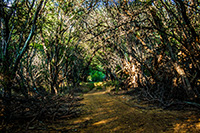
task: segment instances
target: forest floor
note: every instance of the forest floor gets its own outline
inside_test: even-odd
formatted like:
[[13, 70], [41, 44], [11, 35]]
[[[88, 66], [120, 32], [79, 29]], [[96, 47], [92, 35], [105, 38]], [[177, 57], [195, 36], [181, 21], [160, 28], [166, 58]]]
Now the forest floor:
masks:
[[[80, 93], [83, 100], [80, 101], [80, 115], [75, 118], [65, 118], [61, 120], [51, 121], [47, 123], [41, 123], [43, 126], [39, 130], [31, 129], [19, 131], [29, 133], [35, 132], [44, 133], [48, 132], [53, 133], [71, 132], [92, 133], [124, 132], [125, 133], [162, 133], [160, 132], [175, 133], [200, 132], [200, 118], [199, 111], [191, 108], [185, 107], [180, 110], [168, 110], [156, 107], [155, 104], [148, 104], [143, 101], [139, 101], [134, 95], [133, 91], [120, 91], [118, 92], [114, 91], [110, 91], [113, 89], [104, 87], [103, 89], [93, 89], [93, 90], [86, 88], [88, 90], [84, 94]], [[80, 89], [84, 90], [84, 88], [84, 87]]]
[[193, 111], [180, 111], [164, 110], [159, 108], [151, 107], [146, 104], [141, 104], [141, 102], [136, 101], [132, 99], [132, 96], [118, 93], [119, 94], [115, 94], [111, 93], [107, 90], [108, 91], [91, 91], [88, 93], [83, 95], [84, 99], [80, 102], [83, 104], [82, 109], [82, 114], [80, 117], [74, 118], [70, 120], [64, 121], [57, 121], [58, 125], [54, 125], [54, 127], [61, 126], [61, 122], [65, 127], [66, 131], [71, 132], [93, 133], [98, 132], [102, 133], [111, 132], [125, 132], [129, 133], [132, 132], [137, 133], [141, 132], [146, 133], [175, 132], [179, 133], [186, 132], [200, 132], [200, 117]]

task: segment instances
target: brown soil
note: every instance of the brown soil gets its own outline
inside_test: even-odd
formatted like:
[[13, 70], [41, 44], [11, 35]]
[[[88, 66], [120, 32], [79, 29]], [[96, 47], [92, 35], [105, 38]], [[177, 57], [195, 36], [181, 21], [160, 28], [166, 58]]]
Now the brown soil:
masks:
[[96, 92], [85, 94], [83, 95], [84, 99], [82, 102], [84, 104], [83, 109], [83, 113], [81, 117], [69, 120], [67, 124], [64, 122], [67, 127], [65, 127], [68, 131], [72, 132], [91, 133], [100, 132], [104, 133], [109, 132], [128, 132], [126, 133], [134, 132], [132, 133], [141, 132], [147, 133], [173, 132], [181, 133], [184, 132], [200, 132], [200, 120], [198, 116], [193, 114], [195, 112], [187, 111], [172, 111], [159, 109], [157, 108], [151, 109], [146, 105], [137, 104], [130, 100], [131, 97], [126, 95], [115, 95], [113, 96], [104, 91], [105, 92]]
[[175, 111], [165, 110], [153, 107], [153, 108], [146, 104], [140, 104], [142, 103], [132, 99], [132, 96], [122, 94], [118, 95], [111, 93], [107, 91], [101, 91], [97, 92], [93, 90], [93, 91], [83, 95], [84, 99], [80, 102], [83, 104], [81, 113], [80, 117], [69, 119], [65, 119], [51, 122], [52, 124], [48, 123], [44, 123], [44, 129], [37, 130], [33, 130], [29, 129], [29, 130], [23, 132], [46, 132], [54, 133], [61, 132], [69, 132], [92, 133], [105, 133], [116, 132], [122, 133], [120, 132], [129, 133], [160, 133], [164, 132], [171, 133], [184, 133], [193, 132], [195, 133], [200, 132], [200, 118], [195, 111]]

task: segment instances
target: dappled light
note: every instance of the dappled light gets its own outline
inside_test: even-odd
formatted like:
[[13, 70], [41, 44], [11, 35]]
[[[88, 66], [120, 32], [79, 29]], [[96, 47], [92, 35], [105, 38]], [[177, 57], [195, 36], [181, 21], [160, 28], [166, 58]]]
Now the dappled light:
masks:
[[181, 122], [179, 122], [175, 124], [174, 125], [174, 132], [195, 132], [193, 131], [199, 132], [200, 130], [200, 120], [199, 116], [193, 115], [191, 117], [190, 115], [187, 119], [186, 117], [185, 120]]
[[104, 124], [108, 124], [108, 123], [118, 119], [115, 118], [110, 118], [96, 122], [93, 124], [91, 125], [96, 126]]
[[[173, 111], [165, 110], [158, 108], [148, 108], [147, 109], [148, 105], [139, 104], [136, 106], [132, 106], [131, 100], [127, 102], [126, 98], [132, 98], [128, 95], [114, 95], [112, 96], [104, 91], [99, 92], [91, 92], [87, 94], [84, 94], [84, 100], [81, 102], [85, 104], [84, 108], [83, 106], [84, 115], [76, 119], [70, 121], [69, 123], [78, 125], [72, 128], [76, 128], [78, 132], [94, 132], [98, 131], [103, 132], [180, 132], [189, 131], [194, 132], [199, 131], [198, 127], [199, 123], [198, 115], [193, 114], [194, 112], [189, 111], [185, 112], [181, 111]], [[140, 106], [145, 108], [137, 108]], [[75, 129], [70, 129], [73, 130]]]
[[83, 123], [90, 120], [91, 118], [91, 116], [86, 116], [88, 117], [84, 117], [84, 118], [73, 121], [73, 124], [76, 124]]
[[200, 117], [199, 113], [200, 107], [200, 14], [200, 2], [196, 0], [0, 0], [0, 132], [97, 132], [200, 132]]

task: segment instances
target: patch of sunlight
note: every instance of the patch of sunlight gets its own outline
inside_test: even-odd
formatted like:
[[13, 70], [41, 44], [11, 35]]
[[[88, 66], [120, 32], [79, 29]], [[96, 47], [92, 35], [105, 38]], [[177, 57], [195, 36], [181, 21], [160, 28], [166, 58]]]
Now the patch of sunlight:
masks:
[[94, 83], [94, 85], [95, 87], [103, 85], [103, 82], [98, 82]]
[[[181, 124], [177, 123], [174, 128], [174, 132], [178, 132], [182, 129], [186, 127], [186, 124]], [[185, 130], [185, 132], [186, 132], [186, 131]]]
[[196, 129], [199, 130], [200, 130], [200, 122], [196, 124]]
[[199, 132], [200, 130], [200, 119], [196, 117], [198, 116], [195, 115], [190, 116], [187, 120], [186, 120], [181, 123], [179, 123], [175, 124], [174, 129], [175, 132]]
[[99, 125], [108, 123], [117, 119], [117, 117], [114, 117], [110, 118], [103, 120], [97, 122], [92, 125]]
[[91, 117], [84, 117], [86, 118], [79, 119], [74, 121], [73, 123], [75, 124], [82, 123], [91, 119]]
[[98, 117], [99, 115], [99, 117], [106, 114], [106, 112], [99, 112], [101, 113], [96, 113], [91, 116], [96, 117]]
[[120, 126], [118, 126], [114, 128], [113, 131], [117, 131], [123, 128]]

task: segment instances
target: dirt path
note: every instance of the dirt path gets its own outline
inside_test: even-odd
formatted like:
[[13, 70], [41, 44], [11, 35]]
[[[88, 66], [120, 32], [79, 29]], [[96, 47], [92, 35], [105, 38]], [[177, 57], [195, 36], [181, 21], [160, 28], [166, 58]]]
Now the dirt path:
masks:
[[[147, 109], [143, 109], [136, 106], [132, 107], [126, 104], [120, 98], [116, 98], [107, 94], [104, 92], [97, 92], [93, 93], [84, 94], [84, 100], [81, 102], [84, 104], [83, 109], [83, 115], [80, 117], [69, 121], [68, 125], [70, 125], [70, 131], [75, 132], [91, 133], [100, 132], [104, 133], [109, 132], [128, 132], [126, 133], [135, 132], [155, 133], [166, 132], [195, 132], [200, 131], [200, 123], [195, 116], [193, 116], [191, 112], [183, 113], [185, 112], [171, 111], [167, 111], [159, 109], [152, 109], [154, 110]], [[195, 119], [195, 124], [194, 122]]]

